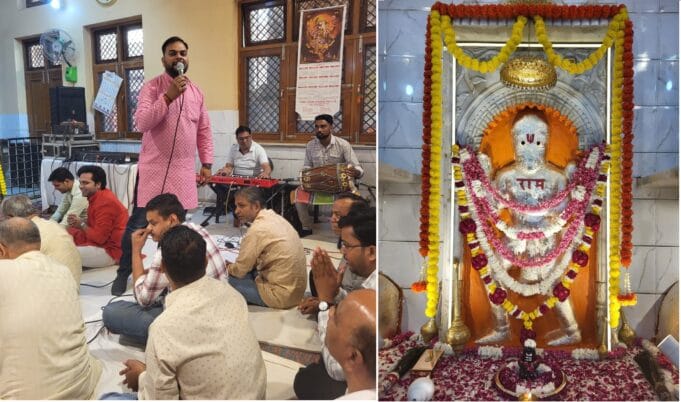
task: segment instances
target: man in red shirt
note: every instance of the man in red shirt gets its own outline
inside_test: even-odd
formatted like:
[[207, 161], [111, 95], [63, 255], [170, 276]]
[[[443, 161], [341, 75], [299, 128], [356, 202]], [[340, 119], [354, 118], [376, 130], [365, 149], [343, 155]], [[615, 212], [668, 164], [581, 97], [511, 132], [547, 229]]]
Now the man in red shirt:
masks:
[[128, 219], [128, 212], [113, 192], [106, 188], [106, 174], [100, 166], [88, 165], [80, 168], [77, 172], [80, 182], [80, 188], [83, 195], [88, 198], [89, 205], [87, 222], [72, 214], [67, 217], [69, 226], [67, 229], [73, 238], [81, 257], [83, 266], [92, 268], [109, 266], [117, 264], [122, 254], [121, 241]]

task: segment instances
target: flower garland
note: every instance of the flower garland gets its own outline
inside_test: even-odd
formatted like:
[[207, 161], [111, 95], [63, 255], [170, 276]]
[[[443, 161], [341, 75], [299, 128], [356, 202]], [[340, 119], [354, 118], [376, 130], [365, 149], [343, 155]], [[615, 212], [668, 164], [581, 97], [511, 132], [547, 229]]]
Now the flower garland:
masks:
[[620, 256], [621, 220], [621, 175], [622, 115], [622, 90], [623, 30], [618, 30], [615, 42], [614, 62], [613, 66], [614, 76], [612, 88], [611, 111], [611, 156], [612, 160], [609, 207], [610, 225], [610, 246], [608, 251], [609, 267], [609, 304], [610, 324], [611, 328], [616, 328], [619, 324], [620, 317], [619, 290], [621, 260]]
[[[613, 92], [611, 110], [611, 172], [610, 223], [609, 275], [610, 297], [609, 303], [611, 326], [615, 327], [619, 320], [619, 307], [637, 302], [634, 293], [620, 294], [619, 281], [620, 267], [626, 268], [631, 264], [632, 236], [632, 180], [631, 175], [633, 151], [633, 60], [632, 52], [633, 34], [632, 24], [623, 5], [590, 5], [568, 6], [548, 4], [525, 4], [479, 5], [447, 4], [436, 2], [432, 7], [426, 30], [426, 45], [424, 73], [422, 171], [422, 192], [419, 245], [420, 255], [427, 257], [426, 282], [429, 296], [426, 311], [427, 317], [434, 317], [437, 303], [437, 264], [439, 253], [435, 239], [439, 240], [438, 234], [433, 232], [439, 227], [439, 208], [435, 208], [440, 190], [440, 163], [442, 111], [442, 38], [459, 63], [467, 68], [483, 72], [495, 71], [501, 63], [515, 50], [518, 32], [522, 32], [527, 18], [532, 18], [537, 26], [538, 37], [552, 63], [573, 73], [579, 73], [597, 64], [609, 46], [615, 45]], [[570, 63], [553, 51], [552, 46], [545, 29], [544, 18], [555, 20], [612, 19], [600, 47], [580, 63]], [[500, 20], [516, 19], [510, 38], [499, 53], [490, 60], [478, 60], [467, 55], [458, 47], [451, 19], [470, 18]], [[568, 196], [566, 191], [561, 197]]]
[[421, 190], [420, 223], [419, 252], [424, 259], [428, 253], [428, 240], [429, 214], [428, 203], [430, 192], [430, 163], [431, 123], [432, 64], [431, 60], [432, 56], [431, 37], [431, 26], [429, 17], [426, 29], [425, 52], [424, 83], [423, 110], [423, 132], [422, 136], [423, 142], [422, 149]]
[[573, 75], [580, 74], [595, 67], [606, 53], [607, 49], [611, 47], [613, 42], [617, 36], [621, 26], [628, 17], [626, 8], [624, 6], [611, 21], [606, 34], [602, 41], [601, 46], [590, 54], [587, 58], [579, 63], [575, 63], [565, 59], [553, 50], [553, 45], [548, 37], [543, 19], [538, 15], [533, 16], [538, 40], [542, 45], [547, 57], [548, 62], [557, 67], [559, 67]]
[[3, 197], [7, 195], [7, 191], [6, 184], [4, 177], [4, 173], [1, 164], [0, 166], [0, 195], [4, 196]]
[[[483, 201], [488, 209], [492, 209], [485, 196], [491, 195], [496, 202], [502, 206], [524, 214], [533, 215], [539, 213], [544, 214], [564, 201], [568, 194], [572, 195], [573, 200], [558, 219], [562, 228], [568, 219], [573, 216], [573, 211], [577, 204], [584, 201], [590, 193], [596, 180], [597, 174], [596, 166], [600, 163], [603, 155], [602, 147], [596, 146], [589, 153], [588, 158], [583, 158], [567, 187], [555, 196], [540, 203], [536, 206], [529, 206], [514, 200], [506, 199], [490, 182], [476, 157], [475, 153], [464, 150], [466, 154], [464, 159], [471, 160], [466, 168], [470, 175], [474, 177], [470, 182], [475, 195]], [[532, 232], [528, 233], [515, 231], [508, 227], [498, 216], [494, 216], [496, 227], [512, 238], [528, 239], [545, 237], [546, 231], [554, 233], [558, 230], [550, 228], [538, 233]]]
[[517, 17], [512, 29], [512, 33], [509, 39], [496, 55], [489, 60], [483, 61], [469, 56], [457, 45], [456, 40], [455, 32], [451, 22], [451, 18], [447, 15], [442, 15], [441, 20], [442, 28], [444, 32], [444, 40], [449, 51], [463, 67], [484, 73], [492, 72], [497, 70], [501, 64], [505, 63], [514, 52], [519, 44], [521, 43], [523, 30], [527, 22], [527, 18], [521, 15]]
[[428, 200], [428, 247], [426, 277], [426, 292], [427, 296], [425, 314], [429, 318], [433, 318], [437, 315], [438, 291], [439, 245], [440, 224], [439, 226], [440, 205], [442, 138], [442, 60], [443, 47], [441, 37], [441, 27], [439, 23], [440, 17], [438, 11], [432, 11], [430, 17], [430, 36], [432, 73], [431, 82], [431, 104], [430, 127], [431, 132], [430, 145], [430, 176], [430, 188]]
[[[493, 213], [492, 208], [484, 197], [473, 187], [473, 183], [486, 176], [473, 152], [467, 149], [463, 149], [460, 156], [467, 179], [464, 183], [473, 202], [476, 214], [474, 216], [475, 222], [478, 227], [482, 227], [485, 241], [489, 242], [498, 253], [505, 259], [522, 268], [539, 267], [555, 260], [560, 255], [565, 253], [578, 231], [581, 220], [573, 219], [561, 240], [560, 244], [549, 253], [539, 258], [531, 259], [521, 259], [498, 238], [491, 225], [486, 222], [490, 220], [500, 220], [497, 215]], [[571, 201], [559, 217], [564, 225], [570, 218], [583, 215], [598, 175], [598, 163], [600, 162], [603, 151], [600, 147], [595, 147], [580, 164], [580, 168], [575, 172], [573, 181], [581, 192], [575, 191], [579, 196]], [[546, 238], [562, 229], [562, 225], [554, 230], [549, 229], [542, 232], [526, 232], [523, 237], [530, 238]]]
[[465, 191], [464, 168], [461, 164], [460, 148], [456, 144], [453, 148], [453, 174], [455, 181], [457, 200], [461, 217], [459, 230], [465, 237], [472, 256], [472, 265], [478, 272], [487, 290], [488, 296], [492, 303], [502, 306], [508, 315], [523, 321], [524, 328], [521, 332], [521, 342], [528, 338], [536, 338], [536, 333], [532, 330], [534, 320], [544, 315], [559, 302], [563, 302], [569, 297], [570, 288], [580, 269], [588, 264], [589, 252], [594, 236], [600, 226], [600, 213], [605, 193], [605, 185], [606, 175], [609, 164], [606, 157], [599, 170], [598, 180], [591, 205], [591, 211], [584, 215], [584, 234], [579, 241], [579, 245], [571, 254], [571, 261], [567, 270], [560, 281], [553, 288], [552, 295], [531, 312], [526, 312], [507, 298], [508, 294], [507, 290], [500, 286], [490, 274], [488, 264], [494, 253], [489, 253], [480, 247], [484, 240], [476, 235], [478, 225], [471, 213], [471, 206], [474, 202], [472, 193]]

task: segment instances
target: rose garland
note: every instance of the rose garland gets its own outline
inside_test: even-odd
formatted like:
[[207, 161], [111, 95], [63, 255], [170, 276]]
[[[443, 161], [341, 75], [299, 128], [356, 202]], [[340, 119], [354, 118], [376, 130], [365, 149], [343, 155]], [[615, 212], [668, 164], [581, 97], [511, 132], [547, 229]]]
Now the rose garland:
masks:
[[[512, 200], [507, 200], [491, 185], [474, 152], [464, 149], [461, 158], [464, 162], [464, 169], [471, 181], [466, 182], [466, 187], [473, 193], [477, 205], [481, 205], [477, 213], [483, 212], [484, 221], [490, 220], [494, 222], [495, 226], [510, 238], [524, 240], [546, 238], [562, 229], [570, 218], [576, 215], [586, 203], [596, 182], [598, 174], [597, 167], [602, 158], [603, 151], [600, 146], [596, 146], [589, 153], [587, 157], [583, 158], [568, 184], [567, 188], [571, 189], [572, 199], [552, 225], [539, 231], [524, 231], [509, 227], [501, 219], [494, 209], [487, 199], [489, 194], [502, 205], [519, 212], [525, 212], [530, 208], [523, 208], [525, 204]], [[536, 212], [533, 208], [532, 212]]]
[[[610, 309], [611, 325], [616, 326], [619, 319], [619, 309], [621, 305], [635, 303], [635, 293], [619, 294], [620, 266], [628, 267], [631, 261], [632, 217], [631, 173], [633, 150], [633, 61], [632, 54], [633, 30], [624, 5], [591, 5], [569, 6], [545, 4], [476, 5], [447, 4], [436, 2], [432, 7], [426, 31], [426, 49], [424, 74], [422, 172], [422, 193], [419, 250], [422, 256], [427, 257], [426, 282], [429, 296], [426, 311], [427, 317], [435, 317], [437, 301], [437, 262], [439, 258], [439, 235], [433, 231], [439, 227], [439, 208], [435, 208], [440, 189], [440, 162], [442, 109], [441, 85], [442, 62], [442, 33], [448, 48], [457, 57], [457, 61], [465, 67], [484, 72], [494, 71], [512, 52], [516, 45], [518, 29], [526, 23], [521, 17], [529, 17], [539, 23], [538, 32], [543, 29], [540, 40], [545, 49], [553, 49], [545, 29], [543, 18], [557, 20], [612, 19], [601, 47], [586, 59], [578, 64], [567, 62], [554, 52], [551, 60], [561, 68], [578, 73], [597, 63], [604, 54], [609, 44], [615, 43], [615, 54], [611, 124], [612, 140], [611, 149], [612, 167], [610, 209], [611, 247], [609, 251], [610, 283]], [[458, 47], [451, 19], [470, 18], [501, 20], [516, 18], [511, 36], [500, 52], [490, 60], [482, 61], [469, 57]], [[436, 188], [435, 195], [430, 191]]]
[[432, 64], [431, 60], [432, 56], [431, 37], [431, 27], [429, 18], [426, 29], [425, 61], [424, 74], [423, 121], [423, 135], [422, 156], [421, 195], [422, 193], [420, 212], [420, 227], [419, 250], [421, 256], [425, 258], [428, 253], [428, 225], [429, 216], [428, 203], [430, 192], [430, 158], [431, 128], [431, 100], [432, 68]]
[[[476, 214], [472, 214], [475, 221], [477, 237], [484, 252], [493, 277], [504, 287], [525, 296], [530, 296], [538, 294], [546, 294], [561, 276], [570, 262], [570, 257], [575, 249], [579, 244], [579, 240], [584, 229], [581, 217], [585, 214], [583, 208], [579, 213], [579, 217], [574, 217], [577, 223], [579, 236], [572, 236], [568, 234], [573, 240], [556, 264], [556, 269], [552, 270], [550, 274], [545, 276], [539, 283], [531, 284], [521, 284], [511, 277], [496, 257], [495, 251], [486, 240], [487, 236], [482, 229], [484, 225]], [[600, 147], [595, 147], [587, 158], [583, 158], [579, 168], [574, 174], [574, 182], [586, 183], [588, 181], [595, 181], [603, 167], [603, 161], [608, 159]], [[485, 262], [485, 258], [472, 261], [473, 266]], [[469, 150], [463, 149], [460, 154], [467, 154]], [[607, 177], [603, 176], [600, 180], [604, 181]], [[466, 159], [462, 155], [461, 160]], [[589, 225], [594, 224], [590, 220]]]
[[494, 258], [494, 253], [489, 253], [481, 248], [484, 239], [477, 237], [477, 223], [471, 213], [473, 201], [471, 192], [465, 191], [464, 173], [459, 147], [455, 145], [453, 149], [453, 173], [456, 189], [458, 206], [461, 218], [459, 230], [465, 237], [472, 256], [472, 267], [477, 270], [486, 288], [488, 296], [492, 303], [502, 306], [510, 316], [523, 321], [524, 328], [521, 332], [521, 341], [527, 338], [536, 338], [536, 333], [532, 330], [534, 320], [544, 315], [559, 302], [563, 302], [569, 297], [570, 288], [580, 269], [588, 264], [589, 252], [594, 236], [600, 226], [600, 213], [605, 193], [606, 177], [609, 164], [606, 156], [599, 170], [598, 181], [595, 189], [590, 212], [584, 215], [584, 233], [576, 249], [572, 252], [569, 267], [561, 279], [553, 288], [553, 295], [549, 297], [531, 312], [526, 312], [507, 298], [508, 294], [507, 290], [500, 286], [490, 274], [488, 266], [490, 259]]

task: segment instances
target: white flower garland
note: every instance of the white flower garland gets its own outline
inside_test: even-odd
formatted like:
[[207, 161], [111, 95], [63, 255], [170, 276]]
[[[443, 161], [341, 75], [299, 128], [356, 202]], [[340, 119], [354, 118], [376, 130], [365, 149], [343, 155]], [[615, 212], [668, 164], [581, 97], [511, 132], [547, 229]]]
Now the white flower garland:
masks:
[[478, 348], [478, 355], [482, 358], [502, 358], [503, 356], [503, 348], [501, 347], [489, 346], [481, 346], [479, 347]]
[[582, 348], [578, 348], [572, 350], [571, 354], [573, 359], [580, 360], [599, 360], [599, 354], [597, 350], [593, 349]]

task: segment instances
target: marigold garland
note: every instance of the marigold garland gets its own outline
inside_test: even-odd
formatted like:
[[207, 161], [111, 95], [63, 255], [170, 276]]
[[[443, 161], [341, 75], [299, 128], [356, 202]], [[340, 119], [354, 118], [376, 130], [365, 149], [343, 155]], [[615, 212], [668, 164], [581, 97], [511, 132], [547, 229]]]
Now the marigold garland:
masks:
[[523, 16], [518, 16], [516, 21], [513, 26], [511, 36], [505, 44], [497, 54], [489, 60], [483, 61], [469, 56], [457, 45], [456, 40], [455, 32], [448, 15], [443, 15], [441, 19], [442, 28], [444, 32], [444, 40], [450, 53], [456, 58], [457, 62], [467, 69], [471, 69], [482, 73], [486, 73], [496, 71], [501, 64], [505, 63], [514, 52], [519, 44], [521, 43], [523, 30], [527, 22], [527, 18]]
[[548, 37], [543, 19], [538, 15], [534, 16], [535, 26], [538, 40], [542, 45], [547, 57], [548, 62], [574, 75], [579, 74], [591, 69], [596, 66], [606, 53], [607, 49], [611, 47], [613, 42], [621, 28], [624, 20], [628, 19], [627, 11], [624, 6], [610, 23], [606, 34], [602, 41], [601, 46], [590, 54], [587, 58], [579, 63], [572, 62], [564, 58], [553, 50], [553, 45]]
[[4, 174], [1, 164], [0, 167], [0, 193], [3, 197], [7, 195], [7, 191], [6, 184], [4, 176]]
[[[633, 32], [632, 25], [624, 5], [594, 6], [590, 5], [568, 6], [545, 4], [479, 5], [445, 4], [437, 2], [432, 7], [426, 30], [426, 50], [424, 74], [422, 172], [422, 192], [419, 247], [420, 254], [427, 259], [426, 279], [427, 297], [426, 317], [435, 317], [438, 296], [439, 224], [439, 209], [442, 135], [442, 40], [461, 66], [484, 73], [494, 71], [511, 55], [519, 42], [517, 34], [521, 33], [529, 17], [534, 19], [538, 37], [551, 63], [573, 74], [579, 74], [598, 64], [608, 48], [614, 44], [615, 50], [611, 113], [611, 193], [609, 208], [610, 227], [609, 274], [610, 300], [610, 325], [615, 328], [619, 322], [619, 310], [622, 305], [629, 305], [636, 302], [635, 295], [621, 295], [619, 285], [620, 267], [628, 267], [631, 261], [632, 237], [632, 182], [631, 175], [633, 151], [633, 59], [632, 54]], [[566, 60], [554, 52], [542, 18], [569, 20], [612, 18], [601, 46], [580, 63], [574, 63]], [[516, 18], [511, 36], [496, 56], [489, 60], [479, 60], [466, 55], [456, 43], [456, 36], [450, 19], [459, 18], [471, 18], [504, 20]]]
[[430, 188], [428, 200], [428, 250], [426, 274], [426, 291], [427, 297], [425, 315], [429, 318], [434, 318], [437, 313], [437, 306], [439, 294], [438, 289], [439, 250], [440, 228], [439, 222], [440, 210], [441, 175], [442, 135], [442, 58], [443, 48], [441, 36], [440, 14], [436, 11], [432, 11], [430, 17], [430, 37], [432, 74], [431, 79], [430, 150]]

